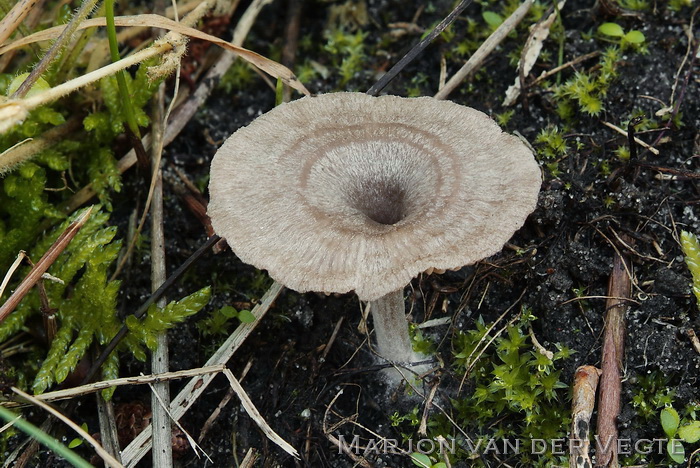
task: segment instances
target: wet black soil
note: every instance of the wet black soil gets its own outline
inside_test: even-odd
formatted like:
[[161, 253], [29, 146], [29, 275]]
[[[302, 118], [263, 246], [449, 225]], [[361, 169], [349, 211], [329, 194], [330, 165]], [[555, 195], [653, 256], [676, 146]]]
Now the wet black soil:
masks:
[[[547, 350], [559, 342], [577, 352], [559, 364], [562, 381], [571, 385], [575, 368], [584, 364], [600, 365], [605, 298], [616, 250], [630, 260], [634, 278], [628, 313], [620, 437], [636, 439], [664, 437], [657, 418], [642, 420], [631, 401], [645, 375], [662, 375], [673, 393], [676, 410], [700, 401], [700, 355], [691, 345], [687, 330], [700, 331], [700, 317], [678, 240], [681, 229], [700, 233], [700, 221], [695, 213], [700, 194], [695, 176], [700, 162], [700, 96], [698, 60], [687, 54], [691, 9], [672, 12], [661, 2], [651, 2], [653, 9], [630, 16], [611, 16], [591, 8], [593, 2], [569, 1], [562, 11], [565, 34], [561, 58], [566, 62], [610, 45], [591, 35], [604, 20], [644, 32], [649, 53], [623, 52], [617, 68], [618, 75], [604, 97], [604, 111], [594, 117], [578, 111], [568, 122], [559, 118], [551, 88], [533, 86], [515, 106], [506, 130], [521, 133], [533, 146], [542, 129], [556, 124], [564, 133], [569, 149], [559, 160], [557, 174], [543, 166], [544, 180], [537, 209], [509, 242], [521, 251], [510, 248], [480, 264], [442, 275], [424, 275], [415, 279], [407, 292], [414, 322], [450, 316], [452, 321], [427, 333], [439, 343], [437, 353], [444, 362], [437, 399], [448, 412], [461, 376], [453, 373], [450, 338], [458, 329], [470, 330], [479, 316], [490, 323], [515, 304], [507, 320], [526, 304], [539, 319], [533, 323], [534, 334]], [[395, 412], [404, 413], [421, 401], [392, 394], [380, 378], [364, 336], [358, 329], [362, 306], [353, 295], [325, 296], [285, 291], [228, 365], [237, 376], [249, 362], [252, 366], [241, 383], [270, 426], [299, 451], [302, 459], [296, 462], [265, 438], [234, 398], [221, 412], [201, 445], [212, 459], [211, 464], [187, 451], [178, 462], [183, 466], [234, 466], [234, 452], [239, 462], [251, 446], [261, 454], [260, 466], [353, 467], [356, 463], [332, 444], [324, 431], [325, 414], [333, 403], [329, 425], [344, 416], [388, 439], [402, 439], [388, 417]], [[306, 85], [313, 93], [366, 89], [420, 38], [410, 33], [397, 40], [387, 40], [393, 22], [410, 22], [417, 9], [425, 7], [415, 24], [427, 29], [448, 14], [453, 2], [437, 1], [431, 3], [372, 0], [367, 1], [367, 55], [357, 74], [341, 87], [328, 54], [321, 50], [331, 2], [302, 2], [301, 35], [315, 45], [299, 50], [296, 62], [312, 58], [331, 71], [327, 78], [316, 77]], [[259, 80], [230, 94], [219, 90], [166, 152], [167, 158], [205, 188], [209, 163], [219, 145], [231, 133], [274, 106], [274, 92]], [[255, 302], [265, 289], [252, 290], [258, 274], [229, 251], [202, 259], [169, 296], [182, 296], [206, 284], [214, 284], [213, 301], [199, 317], [232, 302]], [[496, 116], [508, 111], [499, 104], [518, 73], [508, 56], [520, 50], [527, 35], [524, 26], [491, 55], [474, 78], [451, 95], [449, 99]], [[470, 6], [457, 22], [452, 42], [440, 38], [403, 71], [385, 91], [404, 96], [418, 72], [427, 78], [417, 85], [424, 96], [436, 93], [442, 55], [466, 34], [460, 30], [470, 18], [482, 25], [481, 10], [499, 9], [485, 1]], [[170, 187], [166, 185], [166, 228], [169, 267], [177, 266], [206, 239], [201, 226]], [[217, 338], [203, 338], [194, 325], [195, 319], [171, 332], [172, 369], [200, 367], [217, 345]], [[621, 126], [638, 110], [664, 131], [640, 132], [640, 139], [652, 144], [663, 133], [658, 156], [640, 148], [637, 162], [618, 160], [613, 151], [628, 140], [602, 124], [603, 120]], [[265, 8], [245, 46], [274, 57], [282, 48], [287, 4], [281, 1]], [[228, 390], [228, 381], [219, 376], [181, 423], [195, 438]], [[147, 293], [147, 273], [134, 272], [125, 287], [125, 304]], [[546, 59], [535, 65], [534, 75], [557, 66], [558, 42], [545, 42]], [[372, 466], [413, 466], [405, 455], [369, 456]], [[655, 112], [676, 103], [682, 125], [667, 125]], [[496, 457], [485, 456], [479, 460], [461, 460], [452, 466], [502, 466]], [[148, 394], [135, 390], [118, 390], [115, 401], [149, 400]], [[329, 432], [336, 437], [368, 432], [348, 424]], [[576, 65], [579, 72], [594, 73], [597, 60]], [[121, 199], [114, 215], [131, 210], [133, 200]], [[138, 363], [125, 363], [124, 376], [144, 371]], [[452, 58], [446, 66], [450, 77], [464, 60]], [[134, 175], [126, 175], [127, 193], [141, 183]], [[564, 81], [575, 73], [567, 68], [560, 77]], [[339, 329], [329, 351], [327, 346], [338, 323]], [[576, 300], [575, 288], [589, 299]]]

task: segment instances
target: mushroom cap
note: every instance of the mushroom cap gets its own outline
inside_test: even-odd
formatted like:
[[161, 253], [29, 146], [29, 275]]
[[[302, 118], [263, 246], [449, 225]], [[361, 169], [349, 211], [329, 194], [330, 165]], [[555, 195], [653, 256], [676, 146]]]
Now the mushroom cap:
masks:
[[268, 271], [270, 276], [293, 290], [342, 293], [354, 290], [361, 300], [373, 300], [406, 286], [414, 276], [428, 269], [458, 269], [498, 252], [536, 206], [541, 180], [540, 170], [529, 148], [517, 138], [504, 132], [483, 112], [447, 101], [430, 98], [373, 97], [360, 93], [336, 93], [303, 98], [277, 107], [235, 132], [216, 153], [211, 165], [209, 214], [215, 231], [223, 237], [242, 261]]

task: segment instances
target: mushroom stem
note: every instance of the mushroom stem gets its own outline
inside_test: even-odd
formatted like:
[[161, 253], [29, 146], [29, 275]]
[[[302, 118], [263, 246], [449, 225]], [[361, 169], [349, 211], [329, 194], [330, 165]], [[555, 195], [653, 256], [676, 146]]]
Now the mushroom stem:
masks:
[[408, 331], [403, 294], [403, 288], [390, 293], [370, 303], [370, 308], [372, 315], [377, 343], [377, 351], [380, 356], [395, 363], [413, 363], [421, 360], [421, 356], [413, 351]]

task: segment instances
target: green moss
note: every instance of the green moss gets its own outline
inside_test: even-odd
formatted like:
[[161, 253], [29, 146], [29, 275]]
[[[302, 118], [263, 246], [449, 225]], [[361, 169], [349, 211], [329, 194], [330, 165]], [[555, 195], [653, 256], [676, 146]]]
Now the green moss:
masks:
[[[524, 447], [530, 445], [530, 439], [552, 439], [565, 437], [568, 429], [570, 412], [565, 401], [567, 385], [561, 382], [556, 362], [571, 356], [572, 351], [561, 345], [555, 345], [557, 349], [551, 359], [543, 354], [532, 344], [527, 330], [536, 318], [525, 307], [519, 319], [507, 326], [505, 332], [496, 338], [483, 354], [479, 354], [485, 342], [489, 341], [495, 332], [479, 318], [475, 329], [465, 332], [459, 332], [452, 338], [455, 375], [463, 375], [469, 369], [468, 391], [462, 396], [451, 400], [453, 408], [451, 417], [458, 426], [468, 433], [484, 439], [513, 440], [520, 439]], [[441, 436], [446, 440], [456, 439], [461, 449], [450, 455], [453, 466], [461, 460], [470, 460], [471, 466], [480, 466], [459, 433], [454, 433], [454, 424], [442, 414], [437, 414], [428, 420], [428, 436], [434, 440]], [[405, 441], [416, 436], [415, 429], [421, 421], [416, 407], [412, 412], [404, 414], [396, 412], [391, 418], [392, 426], [397, 427]], [[522, 466], [544, 466], [562, 462], [558, 456], [547, 452], [536, 458], [527, 451], [523, 451], [517, 455]], [[474, 440], [472, 446], [479, 442]]]

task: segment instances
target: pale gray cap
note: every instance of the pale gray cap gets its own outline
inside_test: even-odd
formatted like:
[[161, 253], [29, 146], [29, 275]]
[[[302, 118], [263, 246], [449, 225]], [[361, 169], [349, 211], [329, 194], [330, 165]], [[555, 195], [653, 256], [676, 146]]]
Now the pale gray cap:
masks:
[[497, 253], [536, 207], [541, 181], [540, 170], [529, 148], [517, 138], [503, 132], [491, 118], [475, 109], [428, 97], [404, 98], [393, 96], [372, 97], [361, 93], [337, 93], [299, 99], [279, 106], [234, 133], [217, 152], [211, 164], [209, 215], [215, 231], [224, 238], [242, 261], [268, 271], [272, 278], [299, 292], [309, 291], [342, 293], [354, 290], [361, 300], [373, 300], [406, 286], [412, 278], [429, 269], [457, 269]]

